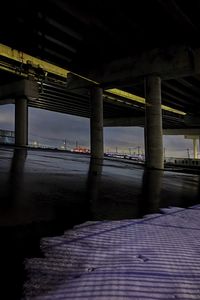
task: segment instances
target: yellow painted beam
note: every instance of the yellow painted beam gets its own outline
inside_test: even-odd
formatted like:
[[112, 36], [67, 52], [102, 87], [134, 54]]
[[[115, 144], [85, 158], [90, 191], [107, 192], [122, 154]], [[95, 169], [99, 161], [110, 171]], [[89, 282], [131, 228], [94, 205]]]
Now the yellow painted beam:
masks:
[[[20, 51], [11, 48], [5, 45], [1, 44], [0, 45], [0, 55], [24, 64], [28, 64], [29, 63], [36, 67], [42, 68], [45, 71], [57, 75], [66, 79], [67, 75], [70, 71], [57, 66], [53, 64], [49, 63], [37, 58]], [[145, 104], [145, 99], [141, 97], [135, 95], [116, 88], [112, 89], [105, 90], [111, 94], [134, 101], [140, 103]], [[182, 111], [180, 111], [164, 105], [162, 105], [162, 109], [168, 111], [178, 114], [182, 115], [186, 115], [186, 113]], [[73, 74], [81, 78], [91, 82], [95, 84], [99, 84], [99, 83], [92, 80], [84, 77], [75, 73], [71, 72]], [[4, 68], [0, 66], [1, 70], [2, 69]]]
[[173, 108], [163, 105], [161, 105], [162, 109], [166, 111], [168, 111], [181, 115], [185, 116], [187, 114], [184, 112]]
[[128, 92], [126, 92], [122, 90], [116, 88], [110, 89], [109, 89], [105, 91], [115, 95], [131, 100], [144, 104], [145, 104], [145, 99], [141, 97], [135, 95]]
[[60, 67], [54, 65], [32, 56], [25, 53], [9, 47], [5, 45], [1, 44], [0, 45], [0, 56], [2, 56], [13, 60], [24, 64], [31, 64], [35, 67], [42, 68], [44, 71], [49, 72], [62, 77], [67, 78], [67, 73], [68, 75], [69, 71]]
[[[115, 89], [109, 89], [105, 91], [115, 95], [120, 96], [127, 99], [135, 101], [140, 103], [145, 104], [145, 98], [141, 97], [135, 95], [124, 91], [119, 89], [113, 88]], [[186, 113], [182, 111], [176, 109], [163, 105], [162, 104], [162, 109], [168, 111], [178, 114], [182, 115], [186, 115]]]

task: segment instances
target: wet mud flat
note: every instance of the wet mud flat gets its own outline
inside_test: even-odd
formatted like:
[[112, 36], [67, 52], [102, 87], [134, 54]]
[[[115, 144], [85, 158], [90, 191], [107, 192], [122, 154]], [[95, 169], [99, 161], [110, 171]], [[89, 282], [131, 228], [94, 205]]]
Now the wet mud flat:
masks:
[[114, 161], [105, 161], [100, 164], [96, 164], [90, 160], [89, 156], [66, 153], [37, 151], [22, 149], [16, 149], [1, 147], [0, 152], [0, 184], [1, 200], [0, 209], [1, 257], [2, 295], [5, 289], [4, 299], [21, 299], [23, 284], [26, 280], [27, 276], [24, 266], [24, 259], [32, 257], [41, 257], [45, 254], [40, 250], [40, 239], [44, 237], [62, 236], [65, 230], [70, 229], [75, 225], [90, 221], [137, 219], [147, 214], [160, 212], [160, 208], [171, 206], [187, 207], [199, 203], [199, 175], [183, 174], [168, 172], [156, 172], [145, 171], [143, 167]]

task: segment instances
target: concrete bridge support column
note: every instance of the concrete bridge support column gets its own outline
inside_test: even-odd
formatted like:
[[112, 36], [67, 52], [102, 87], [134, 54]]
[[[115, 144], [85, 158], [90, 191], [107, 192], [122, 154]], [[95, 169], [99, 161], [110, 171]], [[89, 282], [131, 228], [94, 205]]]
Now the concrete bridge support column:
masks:
[[103, 159], [104, 155], [103, 134], [103, 89], [97, 86], [95, 86], [91, 88], [91, 109], [90, 128], [91, 148], [91, 157], [94, 159]]
[[28, 144], [28, 101], [26, 97], [20, 97], [22, 98], [17, 98], [15, 101], [15, 145], [18, 146], [27, 146]]
[[199, 155], [200, 153], [200, 135], [199, 137]]
[[160, 77], [155, 75], [151, 75], [145, 79], [145, 89], [146, 107], [145, 130], [145, 147], [146, 167], [152, 169], [164, 169], [163, 148], [163, 144], [162, 121], [161, 98], [161, 81]]
[[198, 159], [198, 153], [197, 140], [198, 142], [197, 138], [193, 138], [193, 149], [194, 159]]

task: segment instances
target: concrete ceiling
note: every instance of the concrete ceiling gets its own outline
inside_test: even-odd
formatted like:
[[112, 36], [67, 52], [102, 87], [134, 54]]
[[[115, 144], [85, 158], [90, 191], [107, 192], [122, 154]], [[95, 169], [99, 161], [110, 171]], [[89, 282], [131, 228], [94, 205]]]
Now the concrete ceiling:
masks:
[[[40, 1], [34, 0], [24, 1], [20, 0], [13, 3], [5, 2], [1, 5], [0, 32], [0, 43], [4, 44], [77, 73], [100, 83], [104, 88], [117, 87], [144, 98], [144, 77], [151, 73], [159, 73], [162, 78], [162, 103], [169, 106], [186, 112], [191, 115], [200, 114], [200, 56], [199, 52], [200, 44], [199, 36], [200, 32], [200, 1], [196, 0], [189, 1], [175, 0], [143, 0], [137, 1], [87, 0], [83, 1], [73, 0], [46, 0]], [[87, 95], [72, 95], [68, 93], [68, 106], [66, 110], [66, 97], [63, 93], [62, 87], [55, 87], [46, 85], [37, 106], [43, 108], [72, 113], [84, 116], [89, 116], [89, 107]], [[144, 114], [144, 105], [128, 107], [120, 102], [116, 105], [109, 99], [105, 104], [105, 118], [113, 117], [140, 116]], [[76, 102], [76, 110], [72, 107]], [[33, 106], [37, 104], [33, 103], [29, 104]]]

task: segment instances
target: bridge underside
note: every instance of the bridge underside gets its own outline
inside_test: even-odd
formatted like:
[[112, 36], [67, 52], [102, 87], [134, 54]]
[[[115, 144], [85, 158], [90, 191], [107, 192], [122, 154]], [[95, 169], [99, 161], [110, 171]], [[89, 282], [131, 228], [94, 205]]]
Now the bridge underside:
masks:
[[[74, 115], [87, 118], [91, 118], [91, 104], [89, 92], [91, 85], [89, 87], [77, 88], [71, 88], [66, 80], [58, 83], [55, 79], [47, 80], [37, 80], [39, 95], [37, 99], [29, 99], [28, 106], [30, 107], [68, 114]], [[104, 91], [103, 99], [104, 121], [104, 126], [144, 126], [145, 120], [145, 104], [119, 96], [114, 95], [111, 93]], [[163, 128], [192, 128], [195, 126], [190, 126], [185, 120], [184, 115], [179, 114], [164, 110], [162, 110], [163, 120]], [[20, 81], [23, 77], [20, 75], [12, 74], [7, 71], [1, 70], [0, 72], [4, 85], [12, 86], [13, 83]], [[11, 95], [4, 98], [1, 95], [0, 105], [7, 104], [15, 102], [15, 97]]]
[[[163, 1], [165, 0], [136, 1], [125, 4], [121, 1], [96, 1], [60, 0], [28, 1], [22, 0], [14, 3], [11, 10], [10, 3], [5, 2], [2, 8], [0, 23], [1, 32], [0, 41], [1, 103], [18, 102], [22, 99], [17, 110], [25, 113], [27, 106], [50, 110], [95, 119], [102, 117], [102, 112], [95, 108], [96, 103], [103, 107], [104, 126], [145, 126], [147, 147], [154, 151], [158, 145], [162, 148], [162, 129], [200, 129], [200, 24], [198, 12], [200, 8], [198, 1], [184, 3], [178, 0]], [[31, 97], [26, 93], [10, 94], [4, 92], [11, 89], [15, 81], [23, 78], [37, 82], [38, 90], [38, 97]], [[99, 87], [97, 93], [91, 99], [90, 90], [95, 86]], [[101, 130], [101, 121], [93, 123]], [[18, 127], [22, 129], [25, 123], [21, 124], [20, 117]], [[102, 95], [101, 101], [97, 95]], [[10, 26], [5, 26], [8, 21]]]

